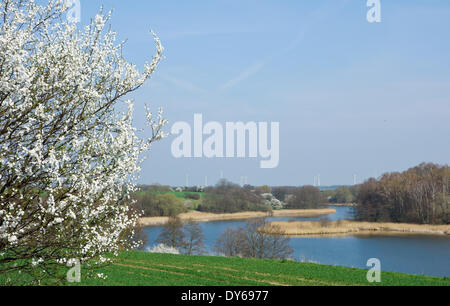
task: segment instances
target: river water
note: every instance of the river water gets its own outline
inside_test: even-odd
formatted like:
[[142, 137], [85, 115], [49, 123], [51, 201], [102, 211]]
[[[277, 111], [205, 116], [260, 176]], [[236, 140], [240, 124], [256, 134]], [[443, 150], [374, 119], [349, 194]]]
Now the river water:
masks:
[[[356, 235], [354, 236], [338, 237], [292, 238], [290, 244], [294, 250], [292, 257], [299, 261], [306, 261], [329, 265], [333, 265], [367, 269], [366, 265], [369, 258], [378, 258], [381, 262], [383, 271], [391, 271], [412, 274], [446, 277], [450, 277], [450, 237], [423, 235], [401, 235], [397, 236], [389, 235]], [[229, 227], [245, 226], [245, 221], [217, 221], [201, 223], [205, 236], [204, 242], [208, 252], [212, 255], [216, 239]], [[353, 212], [353, 207], [332, 207], [338, 210], [336, 214], [327, 216], [331, 220], [340, 220], [352, 218]], [[162, 227], [149, 227], [145, 229], [148, 236], [148, 246], [154, 245], [157, 238], [161, 231]], [[322, 218], [272, 218], [268, 221], [285, 221], [289, 220], [312, 221], [318, 220]]]

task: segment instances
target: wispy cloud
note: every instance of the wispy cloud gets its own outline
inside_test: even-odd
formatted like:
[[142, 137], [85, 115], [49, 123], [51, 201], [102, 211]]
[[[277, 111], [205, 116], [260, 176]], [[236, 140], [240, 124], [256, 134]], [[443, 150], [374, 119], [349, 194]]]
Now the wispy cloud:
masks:
[[180, 88], [193, 93], [205, 93], [208, 92], [204, 89], [199, 87], [192, 83], [191, 82], [180, 79], [165, 73], [161, 73], [160, 75], [161, 79], [170, 83]]
[[240, 73], [239, 75], [232, 79], [227, 82], [220, 87], [223, 90], [233, 87], [242, 81], [246, 79], [260, 71], [270, 60], [265, 60], [267, 61], [262, 61], [254, 64], [250, 66]]
[[[318, 22], [322, 21], [327, 16], [332, 13], [336, 13], [335, 1], [330, 0], [316, 10], [312, 12], [308, 19], [292, 41], [285, 48], [281, 50], [277, 56], [272, 56], [266, 59], [251, 65], [246, 68], [236, 76], [223, 84], [220, 87], [221, 90], [225, 90], [233, 87], [237, 85], [241, 82], [249, 78], [253, 75], [257, 73], [261, 70], [267, 65], [275, 58], [281, 57], [290, 51], [298, 47], [304, 39], [308, 31]], [[338, 5], [340, 8], [344, 6], [349, 2], [347, 0]]]

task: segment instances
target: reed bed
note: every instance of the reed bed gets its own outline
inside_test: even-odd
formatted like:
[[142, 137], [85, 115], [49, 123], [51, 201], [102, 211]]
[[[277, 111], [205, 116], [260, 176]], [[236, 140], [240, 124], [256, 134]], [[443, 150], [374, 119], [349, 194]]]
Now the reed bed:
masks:
[[[299, 217], [310, 218], [324, 216], [336, 213], [336, 209], [309, 209], [305, 210], [277, 210], [270, 212], [243, 212], [228, 214], [218, 214], [193, 211], [179, 215], [182, 221], [186, 221], [191, 220], [195, 222], [203, 222], [235, 220], [243, 220], [259, 218], [270, 217], [280, 218], [285, 217], [293, 217], [291, 218]], [[141, 218], [139, 221], [140, 225], [145, 226], [160, 226], [166, 224], [169, 218], [167, 217], [149, 217], [147, 218]]]
[[[423, 225], [399, 223], [379, 223], [348, 221], [329, 221], [325, 220], [323, 221], [311, 222], [307, 221], [283, 222], [273, 222], [270, 224], [274, 225], [288, 236], [337, 236], [357, 234], [420, 234], [443, 235], [450, 235], [450, 225]], [[270, 233], [270, 226], [262, 230]]]

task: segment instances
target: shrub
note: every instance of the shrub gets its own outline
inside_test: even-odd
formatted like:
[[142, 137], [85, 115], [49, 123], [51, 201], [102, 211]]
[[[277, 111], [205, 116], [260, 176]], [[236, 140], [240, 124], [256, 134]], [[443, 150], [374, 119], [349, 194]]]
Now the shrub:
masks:
[[181, 213], [187, 212], [187, 208], [185, 207], [182, 199], [180, 199], [173, 194], [166, 193], [160, 194], [155, 194], [148, 190], [147, 192], [135, 195], [136, 202], [135, 205], [137, 208], [143, 211], [145, 217], [151, 217], [166, 216], [170, 217], [175, 216]]

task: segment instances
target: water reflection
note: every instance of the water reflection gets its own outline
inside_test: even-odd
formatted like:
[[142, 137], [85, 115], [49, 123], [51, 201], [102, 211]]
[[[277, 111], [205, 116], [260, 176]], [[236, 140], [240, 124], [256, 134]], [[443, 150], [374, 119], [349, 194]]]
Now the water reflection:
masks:
[[[388, 271], [435, 276], [450, 276], [450, 237], [413, 235], [401, 236], [377, 235], [372, 236], [368, 235], [363, 236], [303, 238], [291, 238], [291, 245], [295, 251], [293, 255], [296, 260], [316, 262], [322, 264], [343, 266], [359, 268], [365, 268], [368, 258], [377, 258], [381, 260], [383, 270]], [[212, 253], [216, 239], [229, 227], [237, 227], [245, 225], [245, 221], [217, 221], [213, 222], [201, 223], [206, 237], [205, 242], [208, 251]], [[353, 215], [353, 207], [334, 207], [338, 212], [328, 217], [333, 221], [347, 219]], [[146, 229], [149, 240], [149, 245], [154, 245], [156, 239], [161, 231], [161, 227], [150, 227]], [[293, 219], [301, 221], [318, 221], [322, 218], [271, 218], [270, 221], [288, 221]]]

